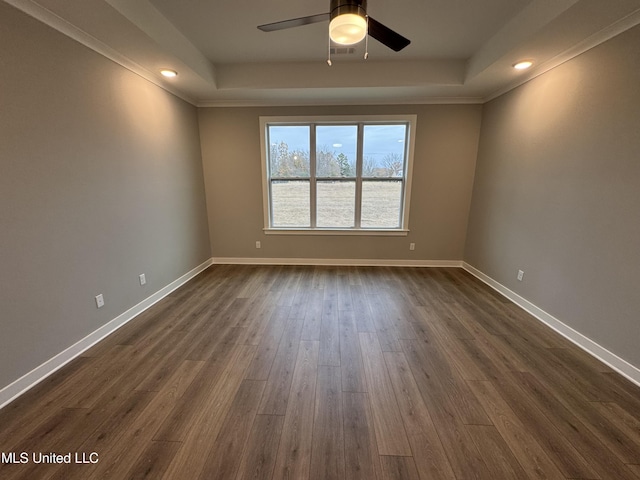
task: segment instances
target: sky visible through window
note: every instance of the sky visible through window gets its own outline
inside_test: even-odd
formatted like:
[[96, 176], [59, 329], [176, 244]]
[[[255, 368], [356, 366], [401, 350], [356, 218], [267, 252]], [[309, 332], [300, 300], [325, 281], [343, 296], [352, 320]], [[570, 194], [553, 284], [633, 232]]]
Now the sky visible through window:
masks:
[[[364, 157], [372, 161], [375, 166], [381, 167], [385, 158], [392, 154], [404, 156], [406, 124], [400, 125], [366, 125], [364, 133]], [[354, 164], [356, 159], [357, 129], [354, 125], [332, 125], [328, 128], [318, 125], [316, 143], [318, 147], [326, 147], [332, 149], [337, 154], [342, 153]], [[276, 145], [284, 141], [288, 146], [290, 151], [298, 150], [303, 151], [309, 151], [309, 145], [308, 128], [304, 127], [279, 126], [271, 125], [269, 131], [271, 144]]]

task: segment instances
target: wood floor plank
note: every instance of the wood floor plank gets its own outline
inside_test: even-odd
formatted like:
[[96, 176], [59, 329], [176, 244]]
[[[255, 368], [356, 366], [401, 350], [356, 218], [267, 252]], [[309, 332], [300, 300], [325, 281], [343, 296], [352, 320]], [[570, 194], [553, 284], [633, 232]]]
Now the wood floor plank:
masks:
[[148, 479], [153, 480], [162, 477], [179, 448], [180, 444], [176, 442], [152, 441], [150, 447], [146, 449], [136, 461], [130, 470], [123, 478], [134, 480], [139, 480]]
[[[524, 334], [522, 338], [527, 338], [526, 331], [518, 326], [520, 317], [515, 314], [513, 310], [506, 308], [506, 303], [504, 297], [488, 290], [488, 287], [467, 278], [464, 279], [456, 275], [452, 275], [450, 270], [442, 269], [437, 272], [441, 284], [455, 297], [457, 302], [480, 312], [487, 323], [492, 325], [493, 333], [501, 335], [517, 335]], [[530, 340], [540, 347], [546, 347], [553, 346], [546, 343], [540, 338], [532, 336]]]
[[237, 353], [235, 347], [229, 344], [219, 344], [219, 348], [208, 360], [204, 362], [203, 366], [189, 386], [162, 424], [154, 436], [154, 440], [169, 441], [183, 441], [195, 420], [207, 406], [210, 394], [214, 389], [225, 373], [231, 358]]
[[640, 464], [629, 464], [628, 463], [627, 468], [635, 474], [638, 479], [640, 479]]
[[467, 425], [466, 428], [472, 438], [491, 474], [496, 479], [527, 479], [531, 478], [522, 467], [511, 451], [503, 438], [494, 426], [472, 425]]
[[190, 424], [185, 438], [181, 447], [162, 478], [168, 479], [183, 478], [197, 478], [204, 465], [212, 440], [216, 438], [222, 426], [223, 420], [240, 385], [246, 369], [251, 361], [256, 348], [249, 345], [239, 345], [234, 347], [234, 352], [216, 384], [208, 396], [207, 402]]
[[247, 370], [245, 378], [255, 380], [265, 380], [267, 379], [277, 352], [278, 347], [288, 321], [290, 307], [277, 307], [273, 313], [258, 346], [252, 362]]
[[367, 300], [369, 304], [372, 319], [375, 329], [382, 351], [401, 351], [401, 347], [399, 341], [399, 335], [394, 325], [387, 317], [382, 300], [382, 296], [379, 294], [368, 295]]
[[[454, 303], [448, 305], [449, 310], [454, 313], [456, 317], [473, 335], [473, 339], [488, 357], [495, 360], [494, 364], [498, 366], [502, 366], [509, 371], [529, 371], [529, 366], [525, 360], [510, 349], [503, 346], [499, 341], [502, 337], [492, 334], [479, 320], [477, 313], [468, 309], [470, 308]], [[463, 342], [471, 339], [462, 339]]]
[[622, 407], [628, 412], [632, 414], [640, 421], [640, 396], [638, 393], [638, 385], [636, 385], [624, 377], [614, 372], [606, 372], [601, 375], [616, 393], [615, 402]]
[[20, 397], [10, 403], [0, 410], [0, 423], [2, 427], [0, 431], [0, 446], [6, 446], [20, 441], [30, 431], [40, 423], [46, 420], [47, 412], [51, 411], [49, 407], [63, 392], [78, 384], [78, 378], [83, 378], [86, 373], [85, 366], [97, 361], [96, 359], [85, 357], [78, 357], [57, 373], [50, 376]]
[[298, 354], [299, 345], [302, 328], [302, 322], [295, 319], [289, 319], [281, 340], [273, 363], [267, 381], [261, 402], [258, 412], [259, 414], [268, 415], [275, 414], [283, 416], [286, 412], [292, 380], [294, 373], [295, 364]]
[[137, 317], [135, 322], [128, 322], [104, 340], [93, 346], [82, 354], [82, 357], [99, 357], [116, 345], [136, 345], [146, 336], [152, 334], [156, 335], [166, 329], [175, 328], [178, 324], [175, 319], [175, 311], [179, 306], [177, 300], [171, 297], [166, 297], [142, 313]]
[[480, 402], [454, 366], [449, 363], [441, 345], [437, 342], [427, 342], [407, 341], [403, 340], [403, 344], [411, 344], [420, 358], [421, 363], [434, 375], [438, 384], [456, 412], [463, 424], [491, 425], [491, 421]]
[[387, 320], [393, 327], [398, 339], [416, 339], [416, 334], [411, 323], [411, 317], [409, 311], [403, 301], [403, 297], [401, 293], [396, 294], [386, 289], [379, 295], [382, 300], [382, 310]]
[[310, 472], [312, 441], [313, 425], [315, 406], [315, 397], [319, 351], [319, 342], [300, 341], [291, 388], [291, 398], [287, 406], [281, 438], [274, 471], [273, 479], [309, 479]]
[[247, 319], [242, 323], [248, 327], [245, 334], [242, 338], [239, 343], [250, 345], [258, 345], [261, 340], [268, 323], [268, 319], [270, 318], [277, 306], [277, 302], [278, 294], [270, 291], [268, 291], [262, 296], [258, 298], [247, 314]]
[[265, 381], [243, 380], [233, 400], [228, 414], [225, 419], [218, 436], [210, 450], [200, 476], [201, 480], [223, 480], [235, 478], [240, 465], [242, 454], [254, 420], [262, 393], [265, 385]]
[[391, 382], [386, 368], [382, 351], [376, 334], [368, 333], [359, 333], [361, 350], [373, 420], [379, 453], [381, 455], [411, 456], [411, 451]]
[[381, 456], [382, 472], [382, 480], [420, 480], [420, 477], [416, 468], [413, 457], [393, 456]]
[[439, 437], [456, 478], [473, 479], [493, 479], [463, 423], [458, 412], [453, 406], [450, 396], [439, 380], [428, 366], [428, 362], [425, 361], [424, 352], [415, 341], [404, 340], [402, 344], [404, 353], [419, 390], [432, 418]]
[[345, 457], [345, 477], [350, 480], [367, 480], [381, 478], [381, 466], [378, 451], [368, 397], [366, 393], [343, 392], [343, 401], [344, 433]]
[[552, 462], [539, 444], [527, 434], [526, 430], [518, 418], [490, 382], [469, 381], [470, 386], [484, 405], [495, 426], [512, 450], [514, 454], [529, 476], [540, 479], [556, 479], [561, 480], [565, 478], [556, 465]]
[[[520, 380], [520, 374], [516, 373], [504, 377], [500, 376], [492, 380], [494, 385], [501, 395], [523, 424], [529, 433], [545, 450], [551, 459], [558, 467], [566, 478], [584, 478], [595, 479], [602, 477], [576, 449], [575, 443], [568, 438], [557, 428], [558, 422], [551, 419], [544, 412], [539, 402], [535, 401], [535, 396], [528, 385]], [[581, 428], [578, 424], [574, 424], [575, 429]]]
[[83, 409], [59, 408], [44, 422], [32, 431], [13, 449], [8, 451], [2, 450], [3, 453], [17, 452], [18, 457], [23, 451], [29, 455], [29, 463], [24, 464], [0, 463], [0, 477], [4, 480], [10, 480], [28, 478], [37, 478], [37, 475], [49, 476], [57, 469], [57, 465], [36, 464], [33, 458], [33, 454], [68, 451], [75, 450], [75, 445], [70, 444], [69, 434], [65, 427], [67, 423], [76, 424], [83, 414]]
[[308, 297], [308, 304], [305, 313], [303, 329], [301, 337], [302, 340], [316, 341], [320, 341], [320, 335], [322, 316], [323, 300], [324, 294], [323, 290], [316, 289], [312, 289]]
[[[144, 392], [134, 392], [128, 396], [115, 396], [113, 400], [120, 399], [124, 400], [113, 409], [109, 409], [105, 420], [97, 426], [91, 435], [76, 449], [80, 452], [96, 452], [104, 458], [105, 452], [111, 451], [112, 446], [118, 444], [125, 435], [124, 425], [129, 425], [145, 410], [156, 393]], [[63, 464], [51, 475], [50, 480], [83, 480], [91, 477], [89, 469], [78, 469], [74, 464]], [[36, 478], [44, 476], [39, 471], [37, 475], [32, 475], [24, 478]], [[31, 448], [36, 448], [33, 444]]]
[[[189, 335], [184, 341], [184, 352], [183, 357], [192, 360], [204, 361], [209, 359], [220, 343], [245, 343], [238, 340], [243, 331], [243, 327], [237, 327], [238, 322], [231, 318], [224, 319], [213, 317], [205, 317], [205, 324], [196, 330], [193, 335]], [[226, 315], [232, 315], [230, 312]]]
[[362, 285], [362, 282], [361, 275], [359, 267], [353, 266], [348, 266], [347, 268], [349, 280], [349, 284], [350, 286], [357, 285]]
[[157, 430], [178, 400], [185, 392], [190, 381], [184, 379], [193, 379], [202, 367], [202, 362], [184, 361], [169, 380], [164, 388], [155, 394], [145, 409], [127, 427], [119, 443], [111, 445], [110, 449], [102, 453], [102, 460], [95, 465], [90, 474], [95, 478], [123, 478], [134, 465], [140, 454], [139, 450], [129, 447], [139, 441], [143, 445], [150, 445]]
[[[133, 346], [127, 345], [116, 345], [111, 349], [104, 356], [97, 359], [83, 370], [83, 374], [73, 379], [75, 384], [74, 388], [66, 388], [54, 401], [56, 405], [72, 408], [90, 408], [107, 389], [125, 374], [127, 366], [135, 356], [136, 350]], [[104, 378], [104, 382], [102, 382], [93, 389], [81, 388], [92, 378]], [[103, 358], [107, 360], [103, 362]]]
[[[592, 433], [625, 463], [635, 463], [640, 462], [640, 451], [623, 432], [589, 405], [591, 399], [606, 396], [599, 387], [597, 377], [604, 374], [596, 374], [596, 379], [591, 381], [587, 378], [585, 372], [580, 372], [571, 368], [571, 363], [565, 364], [560, 362], [554, 357], [550, 355], [545, 355], [541, 352], [532, 351], [532, 360], [539, 379], [555, 391], [564, 392], [560, 397], [562, 403], [571, 410]], [[516, 347], [521, 352], [525, 347], [517, 340], [512, 338]]]
[[413, 310], [420, 319], [412, 324], [418, 338], [427, 343], [436, 342], [441, 346], [441, 350], [447, 358], [447, 362], [454, 366], [461, 379], [468, 380], [487, 380], [486, 374], [478, 363], [474, 359], [470, 357], [467, 351], [464, 347], [464, 340], [472, 341], [472, 339], [459, 338], [447, 329], [442, 323], [435, 321], [428, 322], [424, 307], [414, 307]]
[[603, 403], [595, 402], [590, 405], [594, 408], [605, 418], [611, 423], [615, 425], [621, 431], [631, 440], [631, 445], [640, 445], [640, 421], [621, 407], [616, 402], [607, 402]]
[[337, 281], [338, 303], [338, 310], [340, 311], [353, 310], [353, 300], [351, 296], [349, 281], [348, 271], [343, 267], [338, 269]]
[[286, 275], [283, 275], [283, 285], [280, 291], [280, 295], [278, 301], [278, 306], [287, 306], [291, 307], [298, 291], [301, 272], [300, 267], [294, 266], [288, 266], [286, 269]]
[[358, 332], [375, 332], [375, 326], [372, 318], [367, 295], [362, 285], [350, 285], [349, 289], [351, 294], [353, 309], [356, 322], [356, 327]]
[[[582, 385], [592, 393], [594, 400], [606, 402], [618, 402], [622, 404], [626, 404], [634, 410], [640, 410], [640, 399], [633, 395], [630, 398], [626, 393], [623, 388], [618, 388], [623, 384], [616, 384], [608, 381], [611, 375], [593, 375], [594, 370], [602, 373], [611, 373], [600, 371], [604, 369], [596, 369], [592, 364], [597, 361], [593, 358], [586, 360], [586, 353], [579, 349], [570, 349], [566, 348], [562, 349], [553, 348], [548, 350], [553, 356], [561, 361], [563, 366], [574, 375]], [[625, 402], [630, 399], [629, 403]]]
[[597, 436], [593, 434], [573, 412], [570, 408], [566, 407], [555, 391], [551, 390], [531, 373], [524, 372], [517, 374], [519, 379], [529, 395], [541, 406], [545, 414], [584, 458], [595, 471], [603, 478], [629, 479], [633, 478], [629, 471], [619, 459], [609, 451]]
[[318, 366], [315, 402], [315, 412], [313, 428], [310, 479], [325, 480], [336, 480], [345, 479], [344, 441], [342, 404], [341, 371], [340, 367]]
[[384, 356], [403, 420], [417, 468], [423, 478], [434, 478], [455, 480], [455, 476], [450, 465], [430, 414], [420, 393], [406, 358], [402, 352], [385, 352]]
[[299, 320], [303, 320], [305, 318], [307, 309], [309, 305], [309, 301], [311, 294], [311, 290], [303, 285], [305, 273], [301, 273], [300, 284], [293, 299], [290, 309], [290, 318], [294, 318]]
[[237, 480], [270, 480], [273, 474], [279, 442], [281, 435], [284, 422], [284, 416], [276, 415], [257, 415], [253, 424], [245, 450], [241, 460], [237, 476]]
[[256, 265], [248, 266], [248, 277], [247, 279], [240, 288], [236, 295], [236, 298], [245, 298], [249, 299], [254, 298], [259, 295], [263, 288], [265, 275], [267, 271], [263, 266]]
[[378, 293], [384, 287], [382, 284], [382, 273], [381, 269], [370, 267], [361, 267], [361, 274], [362, 284], [364, 291], [367, 295], [374, 295]]
[[361, 392], [366, 391], [366, 382], [359, 341], [353, 310], [344, 310], [339, 312], [340, 346], [340, 363], [341, 369], [342, 391]]
[[331, 294], [325, 291], [325, 297], [323, 301], [323, 306], [321, 319], [320, 338], [320, 342], [319, 365], [334, 366], [340, 366], [340, 346], [339, 341], [340, 337], [339, 326], [337, 295]]

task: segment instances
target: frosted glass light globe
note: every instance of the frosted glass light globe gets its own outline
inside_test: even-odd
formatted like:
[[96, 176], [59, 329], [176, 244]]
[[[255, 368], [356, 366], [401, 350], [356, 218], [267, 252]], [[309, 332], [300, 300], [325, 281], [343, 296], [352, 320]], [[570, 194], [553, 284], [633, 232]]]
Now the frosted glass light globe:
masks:
[[332, 41], [338, 44], [345, 45], [351, 45], [359, 42], [364, 39], [367, 33], [367, 23], [365, 18], [356, 14], [342, 14], [331, 20], [329, 28], [329, 34]]

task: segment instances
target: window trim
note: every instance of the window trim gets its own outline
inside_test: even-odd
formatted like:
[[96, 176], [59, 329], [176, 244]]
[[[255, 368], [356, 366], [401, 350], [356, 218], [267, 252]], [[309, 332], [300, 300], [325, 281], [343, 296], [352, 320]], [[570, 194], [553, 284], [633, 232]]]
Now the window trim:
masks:
[[[260, 130], [261, 162], [263, 198], [263, 230], [265, 234], [286, 235], [348, 235], [391, 236], [406, 236], [409, 232], [408, 224], [409, 220], [411, 191], [417, 119], [417, 115], [362, 115], [354, 116], [350, 115], [340, 116], [259, 116]], [[347, 123], [381, 124], [404, 123], [408, 125], [406, 136], [406, 171], [404, 177], [404, 189], [401, 207], [401, 220], [399, 228], [319, 228], [312, 225], [308, 227], [270, 227], [271, 204], [270, 199], [269, 156], [269, 146], [267, 142], [267, 129], [269, 125], [275, 125], [334, 124], [338, 125]], [[311, 208], [315, 208], [313, 195], [310, 194]], [[360, 175], [361, 180], [367, 180], [362, 178], [361, 172], [356, 172], [356, 178]], [[310, 152], [310, 156], [315, 160], [315, 152]], [[311, 128], [310, 134], [314, 135], [315, 129]], [[357, 155], [363, 155], [361, 147]], [[357, 209], [362, 207], [356, 202]], [[361, 167], [362, 162], [355, 162]], [[364, 129], [360, 129], [359, 137]], [[311, 175], [308, 181], [312, 181]]]

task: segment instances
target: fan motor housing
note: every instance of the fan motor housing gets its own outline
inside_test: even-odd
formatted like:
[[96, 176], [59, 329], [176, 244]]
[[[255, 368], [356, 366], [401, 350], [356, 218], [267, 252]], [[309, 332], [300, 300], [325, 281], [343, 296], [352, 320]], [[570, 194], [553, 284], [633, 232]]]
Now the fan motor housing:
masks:
[[367, 0], [331, 0], [331, 4], [330, 19], [333, 19], [338, 16], [344, 14], [354, 14], [362, 17], [366, 17], [366, 4]]

